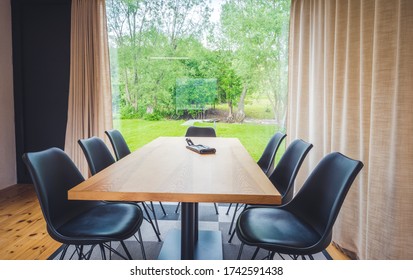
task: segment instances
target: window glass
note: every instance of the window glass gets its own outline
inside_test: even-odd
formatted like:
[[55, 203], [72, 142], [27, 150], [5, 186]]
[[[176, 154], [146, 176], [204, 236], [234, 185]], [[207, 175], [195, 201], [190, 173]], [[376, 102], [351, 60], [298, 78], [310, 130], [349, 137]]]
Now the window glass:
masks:
[[218, 137], [238, 137], [256, 161], [259, 158], [270, 138], [276, 131], [285, 131], [288, 67], [288, 37], [290, 0], [263, 1], [233, 0], [150, 0], [146, 1], [118, 0], [106, 0], [109, 36], [114, 126], [121, 131], [132, 151], [160, 136], [183, 136], [189, 125], [210, 126], [215, 128]]

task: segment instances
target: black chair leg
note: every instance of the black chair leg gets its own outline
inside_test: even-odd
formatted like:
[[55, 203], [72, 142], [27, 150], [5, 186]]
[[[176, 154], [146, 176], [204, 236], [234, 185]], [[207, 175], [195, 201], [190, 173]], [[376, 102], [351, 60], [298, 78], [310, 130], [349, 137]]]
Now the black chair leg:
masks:
[[[110, 241], [108, 246], [109, 248], [109, 252], [115, 251], [114, 250], [113, 248], [112, 250], [112, 242]], [[112, 254], [110, 252], [109, 257], [109, 260], [112, 260]]]
[[135, 237], [140, 245], [141, 249], [142, 256], [144, 260], [148, 260], [147, 259], [144, 246], [142, 237], [140, 229], [138, 229], [137, 234], [138, 232], [138, 236], [137, 238], [135, 234]]
[[64, 244], [64, 246], [61, 254], [59, 259], [62, 260], [63, 260], [66, 254], [67, 250], [69, 246], [68, 244]]
[[275, 252], [273, 251], [271, 252], [269, 252], [268, 259], [271, 260], [274, 258]]
[[147, 215], [148, 219], [148, 221], [151, 225], [157, 237], [159, 242], [161, 242], [162, 241], [159, 235], [159, 233], [156, 228], [153, 222], [149, 213], [145, 204], [145, 202], [143, 202], [141, 203], [146, 215]]
[[159, 202], [161, 208], [164, 215], [165, 217], [167, 214], [163, 206], [162, 202]]
[[120, 241], [121, 244], [126, 254], [128, 259], [131, 260], [132, 260], [132, 257], [129, 252], [124, 242], [125, 241]]
[[259, 247], [256, 247], [256, 251], [255, 249], [253, 256], [252, 255], [251, 260], [254, 260], [256, 257], [260, 249]]
[[103, 244], [99, 244], [100, 249], [102, 258], [102, 260], [106, 260], [106, 255], [105, 250]]
[[241, 258], [242, 253], [244, 245], [244, 243], [241, 243], [240, 249], [237, 257], [237, 260], [240, 260]]
[[149, 203], [151, 204], [151, 208], [152, 210], [155, 223], [155, 225], [159, 236], [161, 234], [160, 232], [158, 223], [157, 218], [156, 212], [152, 201]]
[[81, 245], [79, 246], [78, 259], [81, 260], [83, 259], [83, 245]]
[[229, 240], [228, 239], [228, 243], [231, 243], [233, 238], [235, 234], [235, 229], [234, 229], [231, 234], [231, 236]]
[[229, 205], [227, 210], [226, 215], [228, 215], [231, 207], [232, 205], [232, 203], [229, 204], [231, 205]]
[[178, 213], [180, 207], [180, 203], [179, 201], [175, 210], [175, 213]]
[[91, 246], [89, 250], [84, 256], [86, 260], [89, 260], [91, 257], [93, 251], [96, 246], [96, 244], [95, 244]]
[[216, 203], [214, 203], [215, 210], [217, 215], [219, 215], [219, 213], [218, 208]]
[[230, 226], [228, 234], [231, 234], [233, 226], [237, 211], [238, 211], [239, 207], [239, 203], [236, 203], [235, 207], [234, 212]]

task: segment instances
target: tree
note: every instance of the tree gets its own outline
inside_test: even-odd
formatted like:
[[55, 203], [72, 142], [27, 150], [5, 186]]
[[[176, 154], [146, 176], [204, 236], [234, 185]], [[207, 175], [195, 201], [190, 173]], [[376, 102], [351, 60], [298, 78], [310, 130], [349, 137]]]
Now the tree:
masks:
[[275, 100], [282, 100], [286, 93], [279, 82], [272, 77], [283, 72], [282, 67], [286, 66], [280, 62], [284, 59], [286, 49], [286, 41], [288, 28], [289, 0], [275, 0], [271, 1], [265, 0], [254, 1], [250, 0], [230, 0], [223, 4], [221, 18], [222, 32], [227, 39], [228, 46], [234, 53], [234, 59], [233, 63], [238, 75], [241, 77], [243, 86], [238, 105], [237, 120], [241, 121], [245, 118], [244, 107], [244, 102], [248, 92], [263, 90], [263, 86], [272, 85], [269, 87], [265, 87], [265, 93], [272, 103], [274, 111], [277, 112], [277, 117], [284, 114], [286, 108], [277, 108]]
[[[244, 107], [245, 98], [257, 95], [265, 96], [270, 102], [275, 113], [275, 118], [281, 121], [285, 114], [286, 80], [284, 76], [287, 71], [287, 56], [289, 0], [228, 0], [223, 2], [220, 23], [214, 23], [210, 21], [211, 10], [210, 1], [206, 0], [107, 0], [108, 26], [111, 52], [111, 62], [118, 61], [111, 64], [112, 83], [118, 87], [113, 92], [119, 92], [120, 101], [125, 112], [133, 116], [156, 113], [167, 115], [175, 113], [175, 98], [177, 78], [210, 79], [216, 77], [220, 99], [228, 104], [228, 121], [241, 121], [245, 118]], [[235, 104], [238, 110], [234, 114]]]
[[186, 43], [188, 38], [195, 38], [200, 39], [208, 24], [210, 9], [205, 0], [158, 0], [154, 1], [142, 0], [107, 0], [109, 34], [111, 35], [111, 47], [117, 50], [118, 70], [111, 73], [119, 75], [112, 78], [118, 81], [121, 98], [127, 107], [136, 112], [144, 109], [147, 114], [156, 111], [170, 111], [172, 102], [172, 90], [176, 76], [185, 76], [186, 67], [181, 61], [173, 59], [184, 54], [187, 49]]

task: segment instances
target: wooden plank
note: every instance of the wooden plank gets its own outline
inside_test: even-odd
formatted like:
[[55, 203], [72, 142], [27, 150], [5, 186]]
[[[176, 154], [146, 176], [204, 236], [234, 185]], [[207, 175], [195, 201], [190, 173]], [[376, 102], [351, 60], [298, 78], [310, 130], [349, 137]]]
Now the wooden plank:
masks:
[[1, 191], [2, 202], [0, 209], [0, 259], [5, 260], [14, 260], [18, 259], [25, 260], [46, 259], [61, 246], [61, 243], [55, 241], [48, 235], [45, 222], [34, 189], [32, 185], [17, 185]]

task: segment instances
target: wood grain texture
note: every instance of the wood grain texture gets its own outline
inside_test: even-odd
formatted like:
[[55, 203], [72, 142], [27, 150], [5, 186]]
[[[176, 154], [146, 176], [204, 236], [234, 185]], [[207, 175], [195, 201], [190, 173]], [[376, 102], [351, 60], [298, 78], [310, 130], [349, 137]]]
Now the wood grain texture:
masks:
[[217, 149], [216, 154], [206, 155], [201, 155], [186, 149], [185, 137], [160, 137], [107, 168], [70, 190], [68, 195], [69, 199], [92, 200], [147, 201], [196, 202], [235, 202], [253, 204], [280, 204], [281, 196], [242, 145], [237, 138], [213, 138], [193, 137], [193, 143], [198, 144], [203, 144]]
[[36, 194], [32, 185], [16, 185], [0, 191], [0, 259], [5, 260], [39, 260], [46, 259], [61, 246], [61, 243], [54, 241], [48, 234], [46, 228], [46, 224], [41, 211]]

